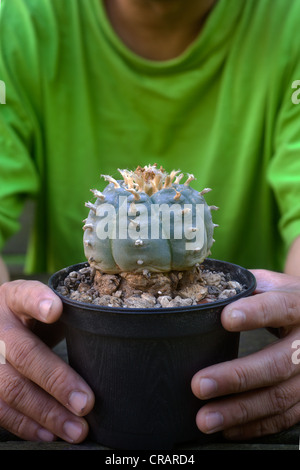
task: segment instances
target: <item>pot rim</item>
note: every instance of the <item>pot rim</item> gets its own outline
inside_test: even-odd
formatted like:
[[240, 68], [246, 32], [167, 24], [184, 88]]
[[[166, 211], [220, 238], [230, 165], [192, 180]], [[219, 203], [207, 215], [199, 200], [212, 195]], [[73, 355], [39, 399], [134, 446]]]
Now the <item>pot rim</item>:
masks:
[[143, 308], [145, 309], [135, 308], [119, 307], [105, 306], [82, 302], [68, 298], [56, 291], [57, 284], [58, 279], [64, 279], [69, 273], [89, 266], [89, 262], [82, 262], [64, 268], [52, 274], [49, 279], [48, 284], [55, 294], [61, 299], [63, 303], [84, 310], [115, 313], [130, 314], [138, 314], [136, 313], [147, 315], [151, 313], [157, 315], [170, 313], [170, 314], [212, 309], [223, 307], [241, 298], [249, 296], [253, 293], [256, 287], [256, 278], [249, 270], [236, 264], [225, 261], [207, 258], [201, 263], [207, 269], [215, 267], [214, 270], [221, 270], [225, 268], [225, 274], [228, 273], [230, 268], [233, 269], [245, 277], [245, 281], [248, 285], [246, 289], [235, 295], [229, 298], [201, 304], [185, 306], [153, 308]]

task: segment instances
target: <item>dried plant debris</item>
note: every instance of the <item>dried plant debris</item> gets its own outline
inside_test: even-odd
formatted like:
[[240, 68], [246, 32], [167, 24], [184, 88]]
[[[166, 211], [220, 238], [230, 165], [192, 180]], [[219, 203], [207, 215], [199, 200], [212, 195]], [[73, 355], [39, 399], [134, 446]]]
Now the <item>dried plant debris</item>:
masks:
[[199, 265], [187, 271], [173, 271], [166, 273], [153, 273], [146, 271], [136, 273], [128, 272], [117, 274], [105, 274], [89, 266], [83, 268], [78, 271], [72, 271], [57, 287], [57, 291], [64, 296], [77, 301], [111, 307], [136, 308], [159, 308], [187, 306], [213, 302], [233, 297], [246, 288], [238, 282], [231, 279], [229, 274], [208, 270]]

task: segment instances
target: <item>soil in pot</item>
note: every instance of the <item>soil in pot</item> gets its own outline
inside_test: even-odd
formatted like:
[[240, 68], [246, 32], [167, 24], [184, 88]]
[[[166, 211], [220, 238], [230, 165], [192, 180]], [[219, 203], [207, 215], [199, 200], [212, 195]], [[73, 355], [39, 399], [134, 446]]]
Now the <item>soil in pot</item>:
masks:
[[191, 305], [198, 305], [231, 298], [244, 291], [246, 286], [233, 278], [231, 273], [209, 269], [202, 264], [185, 271], [172, 271], [168, 273], [152, 273], [147, 271], [136, 273], [107, 274], [97, 271], [88, 265], [78, 270], [71, 271], [57, 286], [57, 291], [62, 295], [76, 301], [90, 303], [101, 306], [131, 308], [152, 308], [183, 307]]

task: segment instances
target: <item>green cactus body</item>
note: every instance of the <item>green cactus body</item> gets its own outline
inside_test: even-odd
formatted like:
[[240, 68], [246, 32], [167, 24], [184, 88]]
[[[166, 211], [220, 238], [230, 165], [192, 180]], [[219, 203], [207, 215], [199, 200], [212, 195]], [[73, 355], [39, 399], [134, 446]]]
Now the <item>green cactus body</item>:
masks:
[[203, 195], [208, 189], [198, 192], [188, 185], [194, 178], [191, 174], [185, 183], [181, 185], [182, 173], [177, 177], [178, 171], [173, 171], [169, 174], [153, 165], [142, 168], [138, 167], [134, 172], [126, 170], [119, 170], [124, 180], [115, 180], [108, 176], [104, 176], [109, 183], [101, 194], [98, 190], [92, 190], [96, 198], [95, 203], [85, 203], [90, 210], [84, 226], [84, 246], [85, 254], [91, 266], [105, 273], [138, 272], [146, 270], [150, 272], [168, 272], [174, 270], [182, 271], [190, 268], [201, 262], [209, 255], [213, 241], [213, 233], [215, 225], [212, 220], [211, 211], [215, 206], [208, 207]]

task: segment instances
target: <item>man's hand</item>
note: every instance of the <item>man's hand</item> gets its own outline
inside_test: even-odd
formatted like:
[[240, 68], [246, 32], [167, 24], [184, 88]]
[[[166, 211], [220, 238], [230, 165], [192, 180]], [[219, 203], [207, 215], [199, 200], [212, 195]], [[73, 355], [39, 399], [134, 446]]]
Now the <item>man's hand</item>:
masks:
[[300, 341], [300, 278], [262, 270], [253, 270], [257, 280], [256, 295], [236, 301], [224, 308], [221, 318], [224, 328], [230, 331], [243, 331], [266, 327], [280, 328], [281, 338], [262, 350], [246, 357], [211, 366], [196, 373], [192, 380], [192, 392], [200, 399], [215, 399], [199, 410], [196, 420], [199, 429], [206, 434], [223, 430], [226, 438], [233, 439], [245, 439], [275, 433], [290, 427], [300, 421], [300, 364], [291, 358], [295, 352], [293, 341]]
[[49, 324], [55, 322], [61, 316], [62, 306], [60, 299], [47, 286], [35, 281], [14, 281], [0, 285], [0, 339], [5, 345], [6, 363], [0, 363], [0, 426], [25, 440], [35, 440], [50, 441], [58, 437], [69, 442], [79, 443], [87, 436], [88, 426], [83, 417], [92, 409], [94, 402], [94, 395], [90, 388], [79, 375], [49, 349], [30, 329], [36, 320]]

